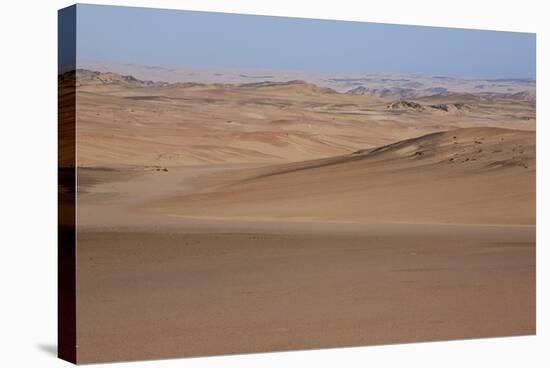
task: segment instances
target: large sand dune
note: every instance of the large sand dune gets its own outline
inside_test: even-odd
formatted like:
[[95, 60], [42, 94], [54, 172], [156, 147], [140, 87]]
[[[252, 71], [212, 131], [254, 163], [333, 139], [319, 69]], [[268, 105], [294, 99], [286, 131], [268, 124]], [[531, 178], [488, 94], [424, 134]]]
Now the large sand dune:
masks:
[[472, 128], [432, 134], [399, 142], [386, 146], [337, 157], [250, 170], [235, 176], [235, 181], [207, 190], [209, 180], [205, 177], [201, 192], [168, 198], [149, 205], [155, 210], [181, 216], [198, 217], [299, 220], [366, 222], [505, 224], [535, 224], [535, 133], [493, 128]]

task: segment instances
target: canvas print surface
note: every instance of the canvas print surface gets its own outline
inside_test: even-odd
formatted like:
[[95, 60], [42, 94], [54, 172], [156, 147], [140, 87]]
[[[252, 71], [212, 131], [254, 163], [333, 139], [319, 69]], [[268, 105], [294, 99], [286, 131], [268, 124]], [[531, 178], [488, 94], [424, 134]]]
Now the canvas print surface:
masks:
[[535, 126], [535, 34], [106, 6], [78, 5], [59, 11], [59, 99], [60, 267], [59, 349], [61, 358], [80, 363], [338, 347], [533, 334], [535, 330]]

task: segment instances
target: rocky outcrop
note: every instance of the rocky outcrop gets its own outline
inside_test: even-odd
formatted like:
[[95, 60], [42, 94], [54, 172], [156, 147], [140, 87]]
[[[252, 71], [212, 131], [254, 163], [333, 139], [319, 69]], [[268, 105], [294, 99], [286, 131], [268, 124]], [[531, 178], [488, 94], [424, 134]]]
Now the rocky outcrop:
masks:
[[440, 104], [430, 105], [429, 107], [433, 109], [440, 110], [446, 112], [457, 112], [462, 110], [466, 110], [467, 111], [471, 110], [471, 106], [467, 104], [463, 103], [450, 103], [448, 104]]
[[82, 85], [115, 84], [130, 86], [163, 86], [169, 84], [165, 82], [157, 82], [140, 80], [130, 75], [122, 75], [115, 73], [108, 72], [104, 73], [85, 69], [77, 69], [75, 70], [66, 72], [58, 76], [58, 81], [61, 83], [66, 83], [69, 81], [76, 83], [76, 86]]
[[423, 111], [426, 109], [420, 104], [415, 102], [403, 100], [399, 100], [401, 101], [396, 101], [389, 104], [387, 107], [388, 110], [397, 111]]

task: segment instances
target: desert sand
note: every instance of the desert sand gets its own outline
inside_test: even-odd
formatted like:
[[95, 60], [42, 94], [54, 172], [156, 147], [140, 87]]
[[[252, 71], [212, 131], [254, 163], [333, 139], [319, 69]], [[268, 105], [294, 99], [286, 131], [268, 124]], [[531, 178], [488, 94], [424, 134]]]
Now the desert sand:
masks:
[[147, 82], [113, 73], [79, 71], [77, 92], [78, 232], [78, 317], [78, 362], [92, 362], [395, 343], [535, 334], [535, 107], [531, 92], [473, 94], [467, 91], [419, 93], [406, 100], [354, 90], [347, 92], [301, 80], [251, 83], [179, 83]]
[[266, 224], [265, 228], [206, 231], [199, 229], [183, 232], [137, 232], [111, 231], [79, 233], [78, 261], [79, 265], [79, 358], [80, 362], [155, 358], [332, 347], [532, 334], [535, 330], [535, 308], [534, 231], [528, 227], [421, 225], [367, 225], [330, 228], [317, 224], [302, 224], [302, 229]]

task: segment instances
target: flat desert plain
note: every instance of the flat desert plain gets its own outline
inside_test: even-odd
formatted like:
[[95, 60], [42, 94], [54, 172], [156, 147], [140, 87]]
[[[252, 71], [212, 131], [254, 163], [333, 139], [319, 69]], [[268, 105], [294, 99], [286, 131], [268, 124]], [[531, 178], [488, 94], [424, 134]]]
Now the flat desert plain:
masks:
[[147, 82], [113, 73], [82, 70], [61, 76], [61, 82], [77, 79], [78, 246], [77, 251], [77, 333], [79, 362], [92, 362], [351, 346], [535, 334], [535, 108], [533, 91], [508, 93], [437, 90], [408, 92], [408, 99], [389, 93], [370, 93], [366, 87], [343, 91], [301, 80], [246, 83]]

